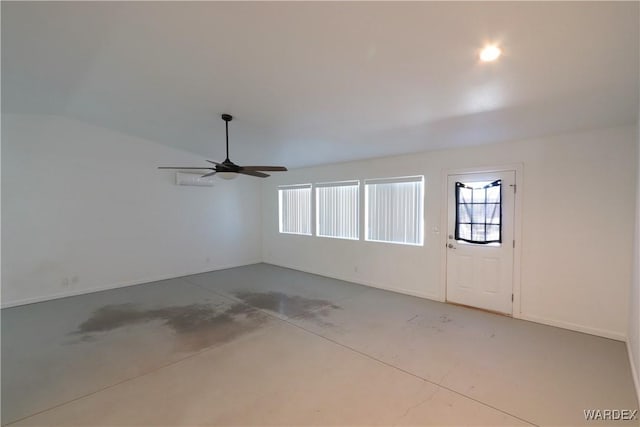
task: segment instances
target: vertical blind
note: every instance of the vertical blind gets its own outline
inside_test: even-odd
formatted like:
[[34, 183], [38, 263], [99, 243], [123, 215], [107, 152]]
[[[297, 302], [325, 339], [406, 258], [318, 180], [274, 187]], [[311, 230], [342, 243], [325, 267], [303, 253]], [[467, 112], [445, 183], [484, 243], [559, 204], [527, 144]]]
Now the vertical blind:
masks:
[[326, 237], [332, 237], [359, 240], [359, 181], [349, 181], [351, 182], [328, 183], [316, 184], [316, 235]]
[[418, 245], [423, 245], [423, 176], [370, 180], [365, 180], [365, 216], [366, 240]]
[[311, 235], [311, 184], [293, 186], [283, 186], [278, 188], [279, 200], [279, 232], [284, 233]]

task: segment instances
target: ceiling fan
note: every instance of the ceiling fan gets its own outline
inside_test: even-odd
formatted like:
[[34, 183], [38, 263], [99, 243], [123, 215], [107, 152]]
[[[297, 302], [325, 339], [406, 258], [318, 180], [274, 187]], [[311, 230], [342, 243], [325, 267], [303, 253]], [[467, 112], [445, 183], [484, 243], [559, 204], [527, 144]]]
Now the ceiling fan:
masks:
[[228, 123], [234, 118], [228, 114], [222, 114], [221, 118], [225, 121], [226, 133], [226, 159], [221, 163], [209, 160], [205, 160], [215, 166], [209, 167], [159, 167], [159, 169], [177, 169], [181, 170], [185, 169], [208, 170], [212, 171], [201, 176], [204, 177], [209, 177], [219, 173], [226, 175], [229, 174], [241, 174], [264, 178], [271, 176], [262, 171], [287, 171], [287, 168], [282, 166], [239, 166], [229, 160], [229, 148]]

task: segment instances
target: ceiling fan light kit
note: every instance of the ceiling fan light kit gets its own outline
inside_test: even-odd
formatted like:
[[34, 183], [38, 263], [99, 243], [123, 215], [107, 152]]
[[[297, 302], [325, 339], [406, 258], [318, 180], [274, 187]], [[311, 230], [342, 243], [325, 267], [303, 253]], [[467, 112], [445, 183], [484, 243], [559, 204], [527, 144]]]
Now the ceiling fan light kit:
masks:
[[159, 167], [159, 169], [172, 169], [185, 170], [189, 169], [202, 170], [210, 170], [211, 172], [205, 174], [200, 178], [208, 178], [218, 174], [219, 177], [227, 180], [235, 178], [239, 174], [265, 178], [271, 176], [263, 171], [287, 171], [287, 168], [282, 166], [242, 166], [234, 164], [229, 158], [229, 139], [228, 124], [234, 118], [228, 114], [222, 114], [221, 118], [225, 121], [226, 137], [226, 159], [221, 163], [210, 160], [206, 161], [215, 166], [203, 167]]
[[238, 174], [231, 172], [219, 172], [217, 174], [219, 178], [227, 180], [235, 179], [238, 175]]

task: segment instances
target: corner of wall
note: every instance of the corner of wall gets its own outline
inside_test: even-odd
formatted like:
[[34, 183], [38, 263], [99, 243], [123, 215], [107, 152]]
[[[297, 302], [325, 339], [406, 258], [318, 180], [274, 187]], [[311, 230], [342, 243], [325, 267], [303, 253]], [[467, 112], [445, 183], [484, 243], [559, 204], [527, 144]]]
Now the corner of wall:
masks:
[[640, 405], [640, 113], [639, 115], [636, 130], [636, 209], [634, 239], [634, 253], [633, 257], [634, 261], [632, 276], [630, 287], [629, 309], [628, 332], [626, 341], [630, 364], [636, 391], [639, 407]]

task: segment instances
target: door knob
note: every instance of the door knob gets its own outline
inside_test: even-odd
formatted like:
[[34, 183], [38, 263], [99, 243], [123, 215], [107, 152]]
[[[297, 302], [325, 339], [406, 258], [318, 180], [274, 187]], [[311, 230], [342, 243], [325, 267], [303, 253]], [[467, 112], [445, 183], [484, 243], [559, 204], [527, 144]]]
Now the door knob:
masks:
[[452, 244], [450, 243], [446, 246], [451, 249], [456, 249], [456, 247]]

